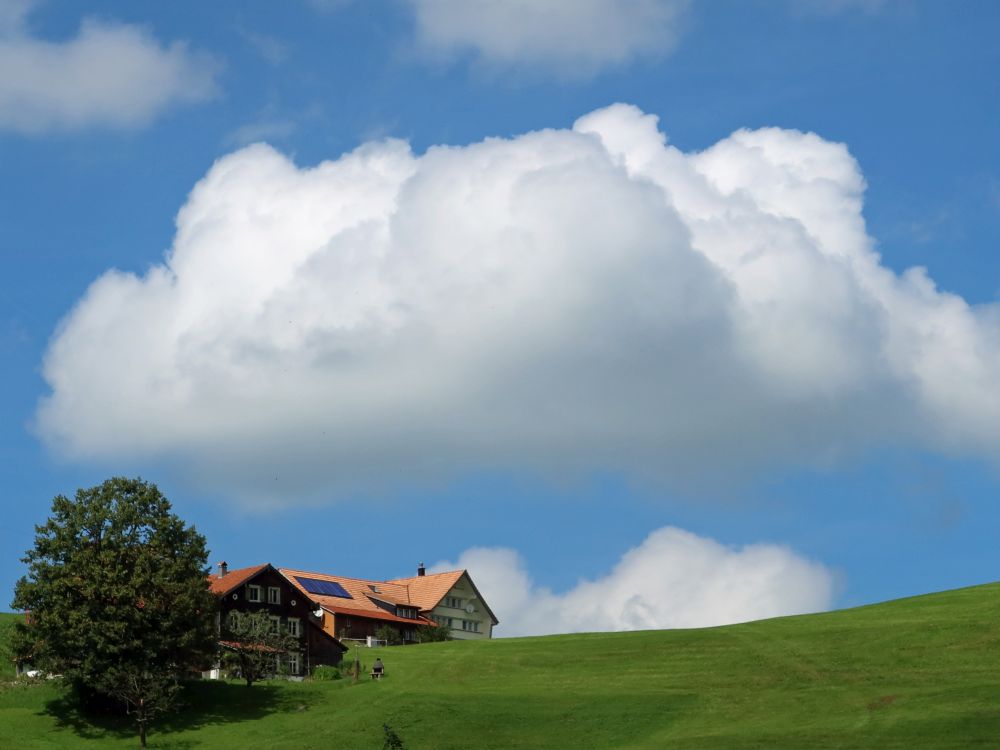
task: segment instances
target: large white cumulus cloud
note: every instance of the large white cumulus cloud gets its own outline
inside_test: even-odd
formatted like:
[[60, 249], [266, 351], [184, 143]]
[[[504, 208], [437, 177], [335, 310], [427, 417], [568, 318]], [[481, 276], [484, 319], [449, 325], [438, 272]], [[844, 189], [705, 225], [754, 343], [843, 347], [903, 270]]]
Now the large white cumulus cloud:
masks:
[[976, 307], [938, 290], [921, 268], [896, 275], [881, 265], [861, 216], [864, 179], [845, 146], [789, 129], [740, 130], [702, 153], [686, 154], [667, 144], [654, 117], [619, 104], [582, 117], [571, 130], [549, 130], [414, 155], [403, 141], [372, 142], [334, 161], [303, 170], [266, 145], [255, 145], [221, 158], [197, 186], [178, 216], [176, 240], [164, 263], [139, 276], [114, 270], [97, 279], [57, 331], [44, 362], [44, 375], [52, 390], [37, 412], [38, 430], [52, 446], [78, 459], [166, 458], [206, 481], [265, 489], [278, 474], [284, 491], [336, 493], [395, 479], [439, 478], [479, 467], [569, 473], [616, 469], [654, 477], [704, 477], [799, 462], [821, 465], [885, 440], [994, 458], [1000, 445], [1000, 324], [996, 308]]
[[458, 561], [437, 563], [431, 570], [468, 569], [481, 594], [501, 622], [496, 633], [503, 636], [538, 635], [573, 632], [705, 627], [829, 609], [833, 594], [833, 576], [828, 569], [782, 546], [759, 544], [736, 549], [674, 527], [663, 527], [650, 534], [639, 546], [626, 552], [610, 572], [593, 580], [583, 580], [570, 590], [559, 594], [535, 585], [520, 554], [509, 548], [473, 548], [463, 553]]

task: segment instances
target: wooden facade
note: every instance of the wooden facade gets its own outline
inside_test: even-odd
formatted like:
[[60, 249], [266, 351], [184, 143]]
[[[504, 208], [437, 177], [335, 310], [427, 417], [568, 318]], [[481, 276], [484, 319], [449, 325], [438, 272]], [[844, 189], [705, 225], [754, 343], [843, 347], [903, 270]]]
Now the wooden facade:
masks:
[[376, 638], [379, 628], [388, 627], [397, 631], [402, 641], [407, 644], [416, 642], [416, 628], [427, 622], [414, 618], [408, 622], [371, 617], [362, 612], [352, 613], [341, 610], [335, 613], [327, 613], [330, 623], [329, 627], [341, 638], [352, 639], [359, 639]]
[[297, 638], [299, 645], [298, 655], [290, 654], [290, 673], [296, 675], [310, 674], [317, 665], [339, 665], [346, 647], [330, 633], [324, 631], [321, 618], [315, 616], [318, 605], [291, 584], [285, 577], [269, 564], [247, 569], [228, 571], [223, 563], [220, 567], [220, 574], [211, 577], [210, 584], [219, 601], [219, 626], [221, 634], [231, 612], [257, 613], [262, 611], [277, 621], [277, 627]]

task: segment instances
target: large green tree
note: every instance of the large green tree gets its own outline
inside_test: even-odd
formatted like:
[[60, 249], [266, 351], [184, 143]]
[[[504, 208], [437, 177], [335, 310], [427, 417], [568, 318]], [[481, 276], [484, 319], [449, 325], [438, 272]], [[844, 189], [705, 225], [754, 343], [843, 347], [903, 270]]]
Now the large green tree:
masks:
[[179, 681], [188, 671], [200, 669], [212, 661], [216, 648], [216, 603], [207, 586], [207, 551], [204, 537], [172, 512], [170, 504], [155, 485], [138, 479], [113, 478], [96, 487], [78, 490], [73, 500], [61, 495], [53, 499], [50, 519], [36, 528], [35, 543], [23, 559], [29, 571], [16, 585], [13, 607], [29, 611], [28, 624], [22, 625], [16, 639], [18, 649], [39, 668], [61, 674], [83, 693], [99, 693], [121, 701], [137, 721], [142, 746], [153, 715], [168, 708]]

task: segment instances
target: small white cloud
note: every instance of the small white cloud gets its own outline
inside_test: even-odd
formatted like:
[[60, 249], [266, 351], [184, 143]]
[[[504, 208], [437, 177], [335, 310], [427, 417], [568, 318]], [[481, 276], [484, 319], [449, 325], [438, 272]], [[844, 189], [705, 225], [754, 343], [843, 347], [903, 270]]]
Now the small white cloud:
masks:
[[286, 138], [297, 130], [296, 121], [289, 119], [261, 119], [241, 126], [228, 135], [226, 139], [227, 145], [245, 146], [253, 143], [280, 140]]
[[655, 480], [698, 483], [781, 467], [827, 465], [886, 443], [1000, 459], [1000, 307], [974, 306], [937, 288], [922, 268], [897, 275], [881, 264], [862, 219], [863, 176], [845, 146], [805, 133], [774, 128], [736, 132], [703, 152], [686, 154], [668, 144], [654, 117], [620, 104], [583, 116], [572, 130], [552, 130], [415, 154], [401, 141], [380, 141], [306, 170], [266, 145], [252, 146], [218, 160], [177, 216], [177, 235], [167, 259], [142, 276], [112, 270], [95, 281], [54, 335], [42, 369], [52, 391], [37, 411], [39, 433], [61, 454], [88, 461], [169, 460], [195, 482], [219, 490], [286, 503], [343, 496], [384, 483], [438, 481], [476, 470], [527, 471], [558, 477], [612, 471]]
[[288, 46], [278, 38], [240, 25], [238, 32], [252, 49], [267, 62], [272, 65], [279, 65], [287, 60], [289, 53]]
[[543, 635], [557, 633], [705, 627], [829, 609], [832, 603], [834, 577], [825, 566], [805, 559], [786, 547], [769, 544], [751, 545], [737, 549], [674, 527], [665, 527], [652, 532], [639, 546], [626, 552], [610, 572], [593, 580], [583, 580], [570, 590], [559, 594], [535, 585], [519, 553], [509, 548], [473, 548], [463, 553], [456, 562], [441, 562], [431, 567], [432, 572], [459, 568], [468, 569], [483, 597], [501, 623], [496, 632], [499, 636]]
[[326, 122], [326, 116], [323, 108], [318, 102], [291, 112], [275, 100], [263, 107], [252, 120], [229, 132], [224, 140], [225, 145], [243, 147], [254, 143], [265, 142], [271, 143], [285, 139], [295, 133], [306, 123], [314, 124]]
[[605, 66], [623, 64], [639, 57], [661, 57], [674, 48], [688, 0], [490, 0], [473, 4], [465, 0], [409, 0], [414, 12], [418, 42], [429, 53], [440, 55], [471, 53], [488, 63], [523, 68], [547, 66], [567, 76], [586, 76]]
[[77, 35], [68, 41], [51, 42], [29, 35], [22, 21], [33, 3], [16, 2], [0, 15], [0, 129], [31, 133], [101, 126], [127, 128], [146, 125], [171, 105], [205, 100], [216, 93], [215, 77], [219, 64], [208, 55], [192, 52], [182, 41], [163, 46], [142, 27], [85, 19]]

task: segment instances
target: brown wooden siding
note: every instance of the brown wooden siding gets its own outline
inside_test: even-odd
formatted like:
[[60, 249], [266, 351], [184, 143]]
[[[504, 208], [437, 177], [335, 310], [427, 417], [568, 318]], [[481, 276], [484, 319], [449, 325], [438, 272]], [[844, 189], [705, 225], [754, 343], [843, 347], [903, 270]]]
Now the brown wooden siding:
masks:
[[[280, 627], [287, 630], [288, 618], [299, 618], [299, 639], [300, 662], [304, 673], [321, 664], [337, 665], [342, 653], [337, 644], [323, 634], [318, 621], [312, 614], [315, 606], [284, 578], [276, 569], [265, 569], [233, 591], [220, 597], [220, 626], [224, 627], [230, 611], [236, 611], [253, 613], [262, 612], [281, 618]], [[268, 587], [277, 587], [280, 592], [280, 604], [268, 604]], [[248, 599], [249, 586], [261, 586], [261, 602], [253, 602]]]

